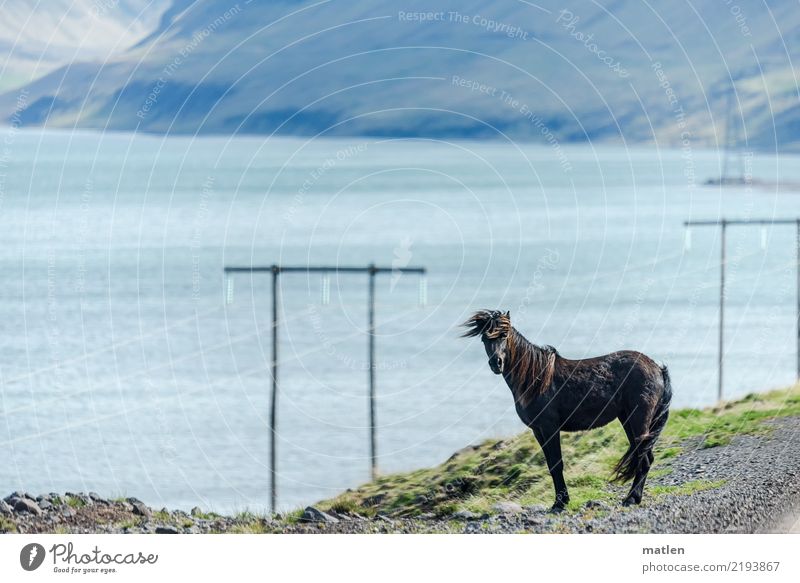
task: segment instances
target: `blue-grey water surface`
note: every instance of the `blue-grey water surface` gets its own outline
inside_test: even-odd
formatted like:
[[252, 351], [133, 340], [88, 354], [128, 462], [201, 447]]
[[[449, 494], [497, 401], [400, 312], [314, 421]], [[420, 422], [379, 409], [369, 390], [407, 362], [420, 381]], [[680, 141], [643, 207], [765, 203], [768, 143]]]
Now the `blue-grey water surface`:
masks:
[[[360, 138], [346, 139], [180, 137], [6, 130], [0, 168], [0, 310], [2, 326], [0, 362], [0, 485], [4, 491], [95, 491], [108, 496], [137, 496], [153, 506], [202, 507], [219, 511], [264, 510], [269, 503], [268, 436], [271, 295], [269, 275], [235, 277], [233, 304], [226, 305], [223, 266], [260, 264], [421, 265], [428, 268], [426, 305], [420, 306], [417, 276], [378, 276], [377, 378], [380, 469], [386, 473], [434, 464], [470, 442], [523, 430], [502, 380], [490, 373], [480, 342], [459, 339], [457, 325], [475, 308], [496, 307], [510, 310], [515, 325], [533, 341], [555, 345], [564, 356], [576, 358], [632, 347], [670, 366], [677, 406], [702, 406], [716, 401], [719, 230], [693, 229], [687, 246], [684, 219], [785, 217], [798, 215], [798, 194], [767, 187], [717, 189], [701, 183], [719, 172], [716, 153], [694, 150]], [[322, 302], [320, 275], [281, 276], [279, 439], [279, 507], [286, 509], [327, 497], [368, 479], [365, 275], [331, 277], [329, 303]], [[795, 228], [729, 228], [725, 392], [728, 398], [787, 384], [795, 380]], [[755, 177], [800, 182], [798, 157], [757, 154], [746, 160]]]

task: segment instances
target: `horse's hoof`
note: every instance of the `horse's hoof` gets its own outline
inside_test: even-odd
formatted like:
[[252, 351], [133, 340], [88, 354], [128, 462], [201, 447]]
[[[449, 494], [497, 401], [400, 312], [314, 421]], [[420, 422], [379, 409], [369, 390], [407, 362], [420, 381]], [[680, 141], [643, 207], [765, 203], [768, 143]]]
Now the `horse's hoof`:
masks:
[[566, 507], [558, 505], [554, 505], [550, 508], [549, 513], [554, 514], [559, 514], [564, 512]]
[[622, 506], [627, 507], [633, 505], [639, 505], [641, 501], [631, 497], [627, 497], [629, 498], [624, 499], [622, 503]]

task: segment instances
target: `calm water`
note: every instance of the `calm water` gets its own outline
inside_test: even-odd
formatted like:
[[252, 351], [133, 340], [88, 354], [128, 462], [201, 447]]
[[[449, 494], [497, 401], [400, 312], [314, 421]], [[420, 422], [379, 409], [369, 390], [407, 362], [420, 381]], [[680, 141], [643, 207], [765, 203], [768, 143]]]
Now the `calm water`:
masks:
[[[485, 307], [509, 308], [516, 325], [532, 340], [557, 346], [564, 355], [575, 358], [626, 348], [641, 349], [671, 366], [677, 406], [704, 405], [715, 400], [719, 237], [715, 229], [693, 230], [690, 250], [685, 250], [684, 218], [796, 216], [798, 194], [744, 189], [720, 191], [699, 185], [718, 171], [716, 154], [701, 151], [547, 146], [415, 140], [343, 140], [187, 138], [5, 131], [5, 153], [0, 159], [0, 322], [1, 491], [93, 490], [106, 495], [135, 495], [156, 506], [263, 510], [268, 502], [268, 436], [270, 333], [269, 275], [236, 277], [233, 304], [226, 305], [223, 265], [310, 263], [421, 265], [428, 267], [427, 306], [418, 306], [418, 278], [381, 276], [378, 282], [378, 399], [380, 468], [393, 471], [433, 464], [470, 442], [521, 431], [507, 389], [489, 371], [479, 342], [458, 339], [456, 326], [472, 310]], [[329, 305], [322, 303], [320, 276], [282, 276], [279, 496], [282, 509], [315, 501], [368, 479], [365, 275], [332, 277]], [[795, 324], [794, 228], [730, 228], [730, 287], [727, 300], [726, 393], [729, 397], [786, 384], [794, 380]], [[800, 181], [799, 159], [757, 155], [751, 162], [755, 177]]]

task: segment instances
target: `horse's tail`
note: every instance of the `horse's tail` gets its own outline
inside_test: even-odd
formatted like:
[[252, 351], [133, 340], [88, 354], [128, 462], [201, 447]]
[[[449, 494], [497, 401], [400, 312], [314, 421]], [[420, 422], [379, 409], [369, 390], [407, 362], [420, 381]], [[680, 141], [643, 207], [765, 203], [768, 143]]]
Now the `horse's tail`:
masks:
[[622, 483], [632, 480], [635, 476], [641, 459], [652, 454], [653, 448], [667, 422], [672, 395], [671, 383], [668, 371], [666, 366], [661, 366], [661, 371], [663, 382], [663, 388], [657, 403], [646, 434], [636, 438], [614, 468], [612, 481]]

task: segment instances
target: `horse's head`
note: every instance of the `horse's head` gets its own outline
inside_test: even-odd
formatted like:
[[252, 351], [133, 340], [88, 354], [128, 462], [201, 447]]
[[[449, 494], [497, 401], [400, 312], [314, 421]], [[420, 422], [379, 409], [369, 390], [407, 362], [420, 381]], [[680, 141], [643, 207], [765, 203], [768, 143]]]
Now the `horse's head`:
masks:
[[480, 335], [489, 360], [489, 365], [494, 374], [502, 374], [507, 361], [508, 345], [508, 338], [511, 332], [510, 312], [503, 312], [496, 310], [482, 310], [477, 312], [462, 325], [468, 329], [462, 336], [471, 337]]

